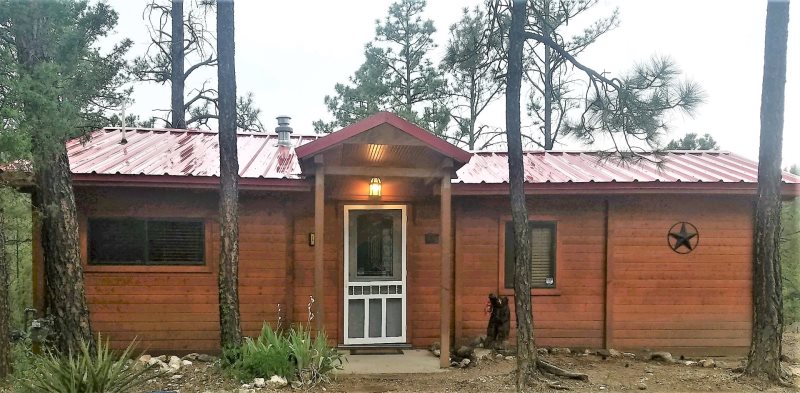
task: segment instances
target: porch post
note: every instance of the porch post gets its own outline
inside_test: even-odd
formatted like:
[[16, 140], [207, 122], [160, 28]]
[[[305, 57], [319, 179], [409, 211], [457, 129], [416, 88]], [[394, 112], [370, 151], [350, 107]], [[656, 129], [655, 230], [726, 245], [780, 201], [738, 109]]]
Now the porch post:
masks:
[[441, 275], [440, 324], [440, 341], [441, 345], [440, 364], [440, 368], [446, 368], [450, 366], [450, 330], [452, 310], [451, 304], [452, 294], [452, 253], [451, 240], [452, 236], [451, 205], [451, 187], [450, 168], [445, 167], [441, 181], [440, 194], [441, 201], [440, 206], [441, 232], [440, 236], [441, 256]]
[[315, 157], [315, 161], [317, 165], [315, 172], [315, 213], [314, 230], [315, 234], [314, 257], [314, 291], [313, 291], [315, 303], [314, 318], [316, 321], [317, 332], [321, 331], [324, 326], [324, 306], [325, 302], [324, 295], [324, 247], [325, 243], [324, 234], [324, 193], [325, 174], [321, 155]]

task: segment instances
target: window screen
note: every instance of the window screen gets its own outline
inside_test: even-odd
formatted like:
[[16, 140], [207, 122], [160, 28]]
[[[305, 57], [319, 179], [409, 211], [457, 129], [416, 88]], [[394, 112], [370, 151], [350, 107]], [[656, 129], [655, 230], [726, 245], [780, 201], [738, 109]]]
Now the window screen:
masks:
[[198, 220], [130, 219], [102, 218], [89, 220], [88, 237], [89, 263], [97, 265], [203, 265], [205, 248], [204, 223]]
[[[555, 264], [556, 224], [553, 222], [529, 222], [529, 226], [532, 239], [532, 251], [531, 284], [533, 288], [548, 288], [555, 287]], [[514, 231], [512, 222], [507, 222], [505, 228], [505, 269], [504, 286], [512, 289], [514, 285], [515, 257]]]

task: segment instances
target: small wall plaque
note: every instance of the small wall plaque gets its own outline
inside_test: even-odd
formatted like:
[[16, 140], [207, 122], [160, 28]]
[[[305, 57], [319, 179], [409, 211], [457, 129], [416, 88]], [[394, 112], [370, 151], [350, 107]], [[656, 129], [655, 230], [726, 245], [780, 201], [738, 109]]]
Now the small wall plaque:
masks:
[[425, 244], [439, 244], [439, 234], [437, 233], [426, 233], [425, 236]]
[[312, 232], [308, 234], [308, 245], [313, 247], [314, 245], [315, 247], [315, 234], [316, 233]]

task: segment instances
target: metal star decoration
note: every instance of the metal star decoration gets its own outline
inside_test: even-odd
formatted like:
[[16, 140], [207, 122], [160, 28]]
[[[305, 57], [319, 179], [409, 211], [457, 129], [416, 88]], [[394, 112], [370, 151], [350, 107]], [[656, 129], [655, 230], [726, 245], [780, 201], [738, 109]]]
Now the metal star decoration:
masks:
[[[667, 237], [670, 248], [677, 253], [685, 254], [694, 250], [699, 242], [699, 234], [696, 227], [690, 223], [686, 222], [680, 222], [675, 224], [671, 227]], [[680, 230], [675, 232], [675, 228], [680, 224]]]

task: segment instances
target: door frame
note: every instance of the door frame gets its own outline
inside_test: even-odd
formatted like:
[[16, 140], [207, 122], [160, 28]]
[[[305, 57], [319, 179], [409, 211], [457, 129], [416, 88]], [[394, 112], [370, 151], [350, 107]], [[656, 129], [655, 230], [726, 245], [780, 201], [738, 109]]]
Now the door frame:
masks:
[[[345, 204], [343, 208], [344, 233], [343, 238], [343, 262], [344, 266], [343, 297], [343, 339], [344, 345], [398, 344], [407, 342], [407, 295], [408, 291], [407, 274], [407, 205], [403, 204]], [[351, 210], [401, 210], [401, 230], [402, 234], [401, 251], [401, 278], [402, 292], [401, 296], [402, 314], [402, 319], [401, 323], [402, 333], [400, 337], [383, 337], [372, 339], [368, 337], [358, 338], [349, 338], [348, 324], [349, 320], [349, 275], [350, 271], [349, 250], [350, 239], [349, 220]], [[365, 302], [365, 327], [369, 322], [366, 318], [369, 302]], [[398, 281], [386, 281], [386, 283], [395, 283]], [[383, 311], [385, 317], [385, 301]], [[384, 323], [383, 329], [385, 329], [385, 318]]]

